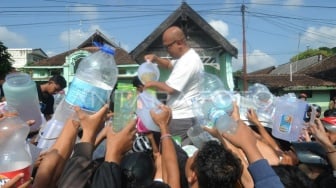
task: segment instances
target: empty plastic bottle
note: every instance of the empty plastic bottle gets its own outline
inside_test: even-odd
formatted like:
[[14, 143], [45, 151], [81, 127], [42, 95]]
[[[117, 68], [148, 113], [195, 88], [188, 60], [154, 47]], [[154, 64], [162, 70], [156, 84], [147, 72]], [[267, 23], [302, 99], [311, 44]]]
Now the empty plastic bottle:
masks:
[[6, 76], [5, 81], [3, 85], [3, 89], [6, 99], [7, 104], [12, 107], [16, 109], [20, 117], [24, 121], [35, 120], [35, 124], [29, 128], [32, 131], [37, 131], [40, 127], [42, 123], [42, 119], [37, 91], [36, 84], [31, 78], [29, 74], [23, 73], [18, 72], [16, 73], [11, 73]]
[[136, 108], [136, 98], [137, 100], [136, 92], [136, 88], [129, 84], [118, 84], [118, 88], [115, 90], [114, 95], [114, 110], [113, 121], [112, 126], [114, 131], [117, 132], [121, 131], [127, 124], [129, 120], [133, 117], [134, 117]]
[[31, 155], [27, 148], [26, 138], [29, 132], [29, 126], [19, 117], [17, 112], [14, 108], [7, 106], [4, 112], [5, 119], [0, 120], [0, 188], [8, 181], [18, 174], [23, 172], [24, 176], [14, 187], [17, 187], [30, 179], [30, 176], [32, 160]]

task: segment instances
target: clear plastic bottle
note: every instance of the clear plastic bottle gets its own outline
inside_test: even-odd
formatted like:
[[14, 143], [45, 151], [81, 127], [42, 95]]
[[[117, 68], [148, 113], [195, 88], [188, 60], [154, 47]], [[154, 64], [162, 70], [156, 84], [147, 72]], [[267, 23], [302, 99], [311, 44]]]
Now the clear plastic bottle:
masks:
[[63, 90], [54, 95], [54, 106], [53, 107], [55, 112], [57, 106], [58, 106], [63, 99], [64, 97], [65, 99], [65, 91]]
[[151, 117], [150, 112], [152, 110], [156, 111], [154, 112], [158, 112], [161, 110], [157, 107], [162, 104], [156, 97], [155, 95], [154, 95], [149, 91], [146, 90], [144, 91], [138, 95], [137, 101], [137, 105], [136, 114], [141, 120], [144, 126], [149, 130], [157, 132], [161, 132], [160, 131], [159, 127], [155, 124]]
[[6, 99], [7, 105], [11, 106], [17, 110], [20, 117], [23, 121], [35, 120], [35, 124], [29, 128], [32, 131], [37, 131], [40, 127], [42, 123], [42, 120], [40, 108], [36, 84], [31, 78], [28, 74], [24, 73], [16, 72], [18, 73], [12, 73], [7, 75], [4, 82], [3, 87], [4, 92]]
[[286, 95], [279, 97], [275, 105], [275, 112], [274, 116], [273, 121], [272, 135], [280, 139], [292, 142], [293, 141], [297, 141], [304, 126], [304, 117], [307, 107], [308, 103], [305, 101], [297, 99], [294, 94], [294, 96], [286, 94]]
[[136, 92], [136, 88], [129, 84], [118, 84], [118, 88], [115, 90], [114, 97], [115, 97], [114, 102], [114, 110], [113, 121], [112, 126], [114, 131], [117, 132], [121, 131], [126, 125], [131, 118], [134, 117], [136, 108], [136, 98], [137, 100]]
[[209, 133], [203, 130], [201, 126], [197, 125], [194, 126], [189, 128], [187, 132], [187, 134], [189, 138], [192, 142], [194, 146], [200, 149], [203, 145], [206, 142], [214, 139]]
[[151, 62], [143, 62], [139, 67], [137, 73], [138, 71], [138, 77], [142, 83], [142, 84], [146, 84], [149, 81], [158, 81], [160, 76], [160, 72], [157, 64], [155, 64]]
[[76, 118], [74, 113], [73, 106], [79, 106], [83, 110], [89, 113], [93, 113], [99, 110], [103, 105], [107, 103], [118, 77], [118, 71], [114, 57], [114, 49], [107, 45], [100, 46], [99, 51], [93, 53], [85, 58], [80, 62], [74, 78], [71, 83], [65, 98], [57, 107], [52, 119], [48, 121], [44, 128], [40, 132], [40, 138], [37, 146], [44, 150], [49, 148], [54, 143], [61, 132], [64, 124], [69, 117]]
[[205, 72], [201, 72], [203, 73], [200, 73], [201, 81], [200, 87], [200, 91], [205, 91], [210, 93], [214, 91], [219, 89], [223, 89], [224, 88], [224, 84], [222, 82], [219, 78], [219, 77], [213, 74]]
[[8, 181], [18, 174], [20, 173], [24, 173], [24, 177], [16, 184], [16, 187], [22, 184], [30, 179], [30, 176], [32, 160], [31, 155], [27, 149], [27, 144], [25, 140], [29, 132], [29, 126], [18, 116], [17, 111], [13, 108], [6, 106], [4, 113], [5, 118], [0, 121], [0, 188]]

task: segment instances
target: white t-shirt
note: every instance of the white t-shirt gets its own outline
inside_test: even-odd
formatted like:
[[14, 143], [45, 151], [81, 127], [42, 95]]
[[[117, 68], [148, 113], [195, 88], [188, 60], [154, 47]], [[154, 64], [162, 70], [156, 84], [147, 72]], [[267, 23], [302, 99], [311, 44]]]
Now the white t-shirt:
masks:
[[172, 60], [173, 69], [168, 79], [165, 83], [172, 88], [178, 91], [171, 95], [168, 95], [167, 101], [167, 105], [172, 109], [172, 118], [177, 119], [190, 118], [194, 116], [191, 106], [191, 99], [199, 95], [200, 74], [204, 69], [203, 64], [199, 56], [194, 49], [189, 49], [183, 56], [176, 60]]

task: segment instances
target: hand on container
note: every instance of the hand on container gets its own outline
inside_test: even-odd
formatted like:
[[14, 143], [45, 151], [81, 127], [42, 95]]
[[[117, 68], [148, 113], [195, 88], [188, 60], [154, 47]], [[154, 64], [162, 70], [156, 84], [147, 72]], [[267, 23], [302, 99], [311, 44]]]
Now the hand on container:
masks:
[[6, 184], [0, 187], [3, 188], [26, 188], [30, 187], [32, 180], [32, 178], [27, 181], [21, 185], [17, 187], [16, 184], [17, 183], [24, 177], [24, 174], [23, 173], [19, 173], [6, 183], [4, 183]]
[[164, 105], [159, 105], [160, 112], [158, 113], [153, 110], [150, 111], [150, 114], [154, 122], [160, 127], [161, 131], [163, 130], [166, 131], [168, 130], [169, 121], [171, 120], [172, 112], [170, 108], [168, 106]]
[[133, 119], [132, 120], [128, 122], [127, 126], [123, 129], [120, 132], [116, 133], [113, 131], [112, 127], [108, 126], [109, 127], [104, 128], [105, 134], [106, 132], [106, 150], [105, 161], [110, 162], [114, 162], [118, 164], [119, 164], [121, 160], [123, 155], [132, 148], [133, 141], [135, 137], [136, 131], [136, 121], [137, 120]]
[[150, 62], [156, 62], [157, 58], [158, 57], [154, 54], [149, 54], [144, 56], [145, 61]]

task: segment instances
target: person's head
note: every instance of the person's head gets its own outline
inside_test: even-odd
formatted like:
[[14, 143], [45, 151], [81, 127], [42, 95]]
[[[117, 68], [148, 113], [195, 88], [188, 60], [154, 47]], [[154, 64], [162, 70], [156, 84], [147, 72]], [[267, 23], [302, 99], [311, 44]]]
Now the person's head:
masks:
[[296, 188], [303, 187], [307, 188], [311, 187], [312, 181], [298, 166], [292, 165], [279, 165], [277, 166], [272, 166], [272, 167], [275, 172], [279, 177], [281, 181], [284, 185], [287, 188]]
[[150, 186], [153, 182], [153, 180], [155, 173], [155, 165], [154, 160], [148, 153], [142, 152], [133, 152], [135, 153], [130, 153], [125, 155], [121, 161], [120, 165], [122, 174], [122, 187], [127, 188], [137, 188], [146, 187]]
[[132, 80], [132, 83], [135, 88], [136, 86], [137, 92], [141, 93], [143, 90], [144, 85], [143, 85], [138, 76], [134, 76]]
[[225, 187], [229, 188], [235, 186], [242, 174], [242, 164], [239, 158], [234, 155], [231, 151], [224, 148], [221, 144], [216, 141], [208, 141], [196, 152], [195, 152], [193, 156], [189, 158], [185, 167], [186, 174], [189, 185], [192, 185], [189, 187], [212, 188]]
[[173, 26], [169, 28], [163, 33], [162, 42], [163, 40], [163, 45], [167, 50], [170, 55], [174, 58], [180, 58], [183, 54], [189, 50], [189, 46], [188, 46], [186, 41], [186, 37], [182, 30], [178, 27], [177, 26]]
[[319, 105], [315, 104], [312, 104], [308, 107], [307, 114], [310, 118], [311, 111], [312, 113], [312, 108], [314, 108], [316, 112], [316, 118], [320, 118], [322, 109], [321, 108]]
[[299, 94], [298, 99], [306, 101], [307, 99], [307, 95], [304, 93], [300, 93], [300, 96]]
[[46, 90], [49, 94], [55, 94], [64, 89], [65, 88], [67, 83], [64, 77], [60, 75], [53, 75], [49, 80], [47, 84], [48, 84], [48, 86]]

